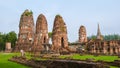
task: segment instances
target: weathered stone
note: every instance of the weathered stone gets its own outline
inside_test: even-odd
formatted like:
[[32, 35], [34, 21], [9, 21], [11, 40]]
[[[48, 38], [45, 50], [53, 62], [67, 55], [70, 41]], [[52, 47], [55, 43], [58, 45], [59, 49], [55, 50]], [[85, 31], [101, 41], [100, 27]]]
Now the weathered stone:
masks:
[[86, 50], [87, 49], [89, 53], [99, 54], [108, 55], [118, 55], [120, 51], [120, 42], [119, 44], [120, 41], [118, 40], [111, 40], [107, 41], [103, 40], [103, 38], [100, 31], [99, 24], [98, 25], [97, 38], [95, 40], [91, 40], [87, 42], [87, 45], [86, 48], [87, 46]]
[[91, 62], [95, 60], [96, 59], [91, 58], [87, 58], [86, 61]]
[[80, 43], [84, 43], [87, 42], [87, 37], [86, 28], [83, 26], [81, 26], [79, 30], [79, 41]]
[[10, 42], [6, 42], [5, 52], [11, 52], [12, 51], [11, 44]]
[[[17, 40], [15, 48], [12, 49], [16, 52], [19, 52], [17, 51], [24, 50], [26, 52], [31, 51], [38, 52], [38, 54], [43, 53], [41, 52], [46, 53], [54, 53], [54, 52], [62, 54], [68, 54], [72, 52], [76, 52], [78, 50], [82, 49], [81, 47], [79, 48], [79, 45], [86, 45], [84, 49], [88, 49], [84, 51], [87, 51], [92, 54], [103, 54], [118, 55], [120, 52], [120, 41], [118, 40], [104, 41], [100, 31], [99, 24], [98, 26], [97, 39], [95, 40], [91, 40], [87, 41], [87, 35], [86, 30], [84, 26], [81, 26], [79, 30], [79, 42], [75, 43], [75, 45], [73, 46], [68, 46], [67, 29], [66, 25], [63, 19], [60, 15], [56, 15], [54, 22], [54, 24], [52, 34], [52, 46], [49, 44], [48, 29], [47, 21], [44, 15], [42, 14], [39, 15], [36, 23], [36, 32], [33, 30], [35, 30], [34, 27], [34, 23], [33, 18], [32, 11], [26, 10], [25, 11], [21, 16], [20, 20], [19, 29], [18, 40]], [[9, 47], [10, 46], [7, 46], [6, 48], [7, 50], [9, 49], [7, 47]], [[78, 46], [74, 46], [77, 45], [78, 45]], [[51, 49], [52, 47], [52, 51]]]
[[11, 59], [9, 60], [11, 61], [23, 64], [29, 66], [33, 68], [111, 68], [105, 64], [92, 62], [81, 61], [71, 60], [56, 60], [58, 59], [54, 60], [33, 60], [35, 59], [27, 60], [23, 58], [19, 57], [14, 58], [14, 57]]
[[41, 13], [38, 17], [36, 24], [36, 32], [34, 42], [34, 51], [37, 52], [41, 52], [39, 51], [44, 50], [44, 44], [48, 44], [49, 43], [48, 30], [48, 26], [47, 21], [44, 15], [42, 14]]
[[114, 63], [113, 61], [112, 65], [120, 67], [120, 60], [114, 60]]
[[99, 40], [103, 40], [103, 36], [101, 34], [99, 24], [98, 25], [97, 36], [98, 41]]
[[52, 38], [52, 43], [53, 47], [52, 47], [54, 51], [60, 52], [58, 51], [62, 48], [68, 47], [68, 43], [67, 32], [67, 28], [65, 23], [63, 19], [60, 15], [56, 15], [54, 22], [53, 30], [52, 33], [53, 31]]
[[13, 50], [16, 51], [20, 51], [22, 48], [24, 51], [28, 51], [30, 47], [33, 42], [34, 38], [34, 24], [32, 12], [33, 11], [25, 10], [23, 14], [21, 16], [19, 26], [19, 31], [18, 38], [15, 49]]

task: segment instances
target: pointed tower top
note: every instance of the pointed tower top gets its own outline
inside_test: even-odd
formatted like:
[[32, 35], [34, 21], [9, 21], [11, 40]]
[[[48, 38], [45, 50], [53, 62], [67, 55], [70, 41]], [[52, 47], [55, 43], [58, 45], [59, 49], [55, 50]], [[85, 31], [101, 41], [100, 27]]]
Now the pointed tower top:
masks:
[[99, 23], [98, 24], [97, 36], [97, 40], [98, 39], [102, 40], [103, 39], [100, 31]]
[[100, 35], [101, 35], [99, 24], [98, 25], [97, 36]]

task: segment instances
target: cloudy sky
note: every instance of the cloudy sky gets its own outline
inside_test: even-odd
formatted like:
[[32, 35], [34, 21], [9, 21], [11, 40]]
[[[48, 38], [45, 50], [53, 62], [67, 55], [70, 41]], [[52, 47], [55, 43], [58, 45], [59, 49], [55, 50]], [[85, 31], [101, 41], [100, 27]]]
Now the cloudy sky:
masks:
[[60, 14], [63, 18], [67, 26], [68, 32], [68, 38], [70, 42], [73, 42], [77, 40], [78, 38], [78, 30], [81, 25], [84, 25], [86, 28], [87, 32], [87, 36], [94, 35], [96, 35], [97, 30], [97, 26], [98, 22], [100, 24], [101, 32], [103, 35], [110, 34], [120, 34], [120, 0], [0, 0], [0, 32], [8, 33], [10, 31], [14, 31], [17, 33], [19, 32], [19, 28], [18, 27], [21, 14], [27, 9], [32, 10], [34, 15], [34, 23], [36, 23], [36, 18], [37, 20], [38, 15], [42, 13], [43, 14], [46, 16], [48, 22], [49, 32], [51, 32], [53, 27], [53, 23], [55, 15]]

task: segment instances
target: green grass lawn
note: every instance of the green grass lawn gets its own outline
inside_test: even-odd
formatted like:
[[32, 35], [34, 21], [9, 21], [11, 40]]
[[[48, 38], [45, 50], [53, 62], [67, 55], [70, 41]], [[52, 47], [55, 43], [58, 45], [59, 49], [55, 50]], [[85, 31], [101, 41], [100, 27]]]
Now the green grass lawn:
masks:
[[[14, 62], [8, 61], [8, 59], [9, 59], [13, 56], [18, 55], [16, 56], [20, 56], [20, 53], [0, 53], [0, 68], [31, 68]], [[115, 60], [120, 60], [120, 58], [119, 58], [116, 56], [99, 56], [87, 55], [83, 55], [83, 56], [78, 54], [74, 54], [72, 55], [62, 55], [58, 58], [67, 58], [68, 57], [73, 59], [82, 60], [86, 60], [87, 58], [91, 58], [95, 59], [95, 61], [101, 60], [109, 62], [113, 62]], [[27, 59], [28, 59], [32, 58], [29, 53], [26, 53], [26, 55]], [[117, 67], [111, 66], [110, 68], [119, 68]]]
[[0, 53], [0, 68], [31, 68], [26, 66], [13, 62], [9, 61], [8, 60], [8, 59], [15, 55], [20, 55], [17, 53]]
[[110, 68], [118, 68], [120, 67], [110, 66]]
[[115, 60], [120, 60], [120, 58], [117, 57], [119, 56], [100, 56], [102, 55], [98, 56], [88, 55], [84, 55], [74, 54], [69, 56], [67, 55], [68, 56], [64, 55], [61, 55], [60, 58], [67, 58], [68, 57], [72, 59], [83, 60], [87, 60], [85, 59], [90, 58], [95, 59], [95, 61], [101, 60], [104, 61], [109, 62], [113, 62]]
[[[64, 58], [62, 59], [67, 58], [68, 58], [80, 60], [86, 60], [88, 58], [95, 59], [95, 61], [101, 60], [104, 61], [109, 62], [113, 62], [115, 60], [120, 60], [120, 58], [117, 57], [119, 56], [101, 56], [103, 55], [98, 56], [88, 55], [84, 55], [75, 54], [71, 55], [62, 55], [58, 58]], [[110, 68], [118, 68], [120, 67], [110, 66]]]

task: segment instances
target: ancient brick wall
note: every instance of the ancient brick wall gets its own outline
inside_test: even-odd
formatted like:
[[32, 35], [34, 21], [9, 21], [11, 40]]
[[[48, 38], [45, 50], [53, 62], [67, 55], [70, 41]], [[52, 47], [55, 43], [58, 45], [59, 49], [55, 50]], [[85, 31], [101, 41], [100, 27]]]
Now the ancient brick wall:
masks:
[[67, 32], [67, 28], [65, 23], [63, 19], [60, 15], [56, 15], [55, 17], [53, 29], [52, 40], [53, 50], [59, 50], [60, 48], [64, 48], [68, 47], [68, 41]]
[[39, 51], [40, 52], [42, 50], [44, 50], [44, 48], [43, 44], [48, 44], [49, 43], [48, 30], [48, 26], [46, 18], [43, 14], [40, 14], [37, 19], [36, 24], [36, 30], [34, 42], [34, 49], [35, 51]]
[[86, 28], [82, 25], [81, 27], [80, 25], [79, 34], [79, 41], [80, 43], [84, 43], [87, 42], [87, 37]]
[[[32, 12], [33, 11], [25, 10], [21, 16], [19, 26], [19, 31], [18, 38], [15, 49], [13, 50], [16, 51], [20, 51], [20, 49], [22, 49], [26, 51], [28, 51], [30, 46], [32, 45], [34, 38], [34, 22]], [[27, 48], [26, 49], [26, 47], [27, 47]]]

